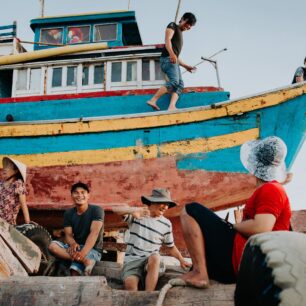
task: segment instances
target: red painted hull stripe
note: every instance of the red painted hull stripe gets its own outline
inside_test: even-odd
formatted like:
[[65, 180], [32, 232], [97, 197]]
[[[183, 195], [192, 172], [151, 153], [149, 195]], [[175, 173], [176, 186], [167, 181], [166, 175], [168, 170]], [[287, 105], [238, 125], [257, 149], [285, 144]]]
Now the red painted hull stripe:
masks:
[[[50, 95], [32, 96], [23, 97], [5, 98], [0, 98], [0, 104], [11, 103], [36, 102], [40, 102], [50, 100], [60, 100], [75, 99], [86, 98], [105, 97], [118, 96], [141, 95], [147, 95], [154, 94], [158, 89], [139, 89], [137, 90], [130, 90], [108, 91], [103, 91], [87, 93], [69, 94]], [[189, 87], [184, 90], [185, 93], [192, 92], [210, 92], [221, 91], [221, 89], [214, 87]]]

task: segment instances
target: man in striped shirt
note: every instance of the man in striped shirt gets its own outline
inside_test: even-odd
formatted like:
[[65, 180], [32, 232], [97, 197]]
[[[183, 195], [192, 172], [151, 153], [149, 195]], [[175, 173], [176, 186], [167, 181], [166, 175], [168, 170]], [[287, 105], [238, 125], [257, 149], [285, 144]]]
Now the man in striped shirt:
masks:
[[172, 231], [172, 225], [170, 221], [163, 216], [167, 209], [176, 206], [176, 203], [171, 200], [170, 193], [167, 189], [157, 188], [152, 191], [152, 196], [141, 196], [142, 203], [149, 207], [123, 208], [113, 208], [114, 212], [125, 216], [125, 220], [128, 224], [129, 228], [129, 234], [123, 268], [122, 277], [124, 284], [126, 290], [137, 291], [139, 282], [143, 282], [146, 291], [154, 291], [157, 283], [160, 267], [160, 259], [159, 250], [162, 245], [166, 245], [169, 249], [170, 255], [178, 259], [182, 268], [186, 269], [190, 264], [186, 262], [177, 248], [174, 243]]

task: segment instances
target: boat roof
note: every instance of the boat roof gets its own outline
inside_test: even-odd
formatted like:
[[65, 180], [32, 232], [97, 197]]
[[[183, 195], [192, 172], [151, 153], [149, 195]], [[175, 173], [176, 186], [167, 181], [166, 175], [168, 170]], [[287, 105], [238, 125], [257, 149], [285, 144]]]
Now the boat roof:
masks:
[[33, 19], [29, 22], [31, 27], [34, 32], [38, 28], [44, 28], [57, 26], [72, 25], [82, 25], [90, 23], [94, 23], [98, 22], [105, 23], [118, 22], [122, 24], [123, 35], [127, 45], [142, 45], [142, 41], [139, 30], [135, 15], [135, 11], [113, 11], [109, 12], [99, 12], [80, 14], [72, 15], [50, 16], [39, 18]]

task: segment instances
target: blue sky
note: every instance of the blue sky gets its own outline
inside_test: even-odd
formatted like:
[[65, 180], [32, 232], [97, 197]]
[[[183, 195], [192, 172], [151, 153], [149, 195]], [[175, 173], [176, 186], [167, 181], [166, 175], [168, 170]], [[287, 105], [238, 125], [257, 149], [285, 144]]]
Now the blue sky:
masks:
[[[221, 84], [224, 89], [231, 92], [231, 97], [236, 98], [280, 87], [291, 83], [292, 77], [296, 68], [303, 64], [303, 60], [306, 55], [305, 22], [306, 0], [259, 0], [255, 1], [243, 0], [182, 0], [179, 16], [187, 11], [193, 12], [197, 17], [198, 21], [195, 27], [184, 34], [184, 47], [181, 57], [187, 64], [195, 64], [201, 61], [201, 56], [208, 57], [220, 49], [226, 48], [229, 50], [217, 56], [220, 74]], [[174, 19], [178, 0], [130, 0], [130, 9], [135, 11], [144, 44], [162, 43], [164, 38], [164, 31], [167, 24]], [[24, 40], [33, 40], [33, 34], [29, 26], [29, 20], [38, 17], [40, 13], [39, 0], [0, 0], [2, 8], [0, 15], [1, 25], [10, 24], [16, 19], [18, 37]], [[45, 16], [80, 13], [97, 12], [113, 10], [127, 10], [129, 0], [45, 0]], [[294, 174], [293, 181], [286, 187], [294, 209], [306, 209], [306, 145], [304, 144], [291, 170]], [[195, 74], [184, 73], [185, 84], [190, 86], [199, 85], [205, 86], [216, 85], [216, 76], [213, 68], [209, 63], [202, 64]], [[28, 50], [32, 49], [31, 45], [26, 45]]]

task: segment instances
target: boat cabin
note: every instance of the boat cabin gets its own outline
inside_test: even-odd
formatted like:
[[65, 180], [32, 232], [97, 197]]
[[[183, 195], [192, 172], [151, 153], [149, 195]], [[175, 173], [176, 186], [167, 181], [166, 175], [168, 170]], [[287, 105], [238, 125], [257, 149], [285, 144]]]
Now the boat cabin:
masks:
[[[39, 18], [31, 20], [31, 27], [34, 32], [34, 49], [33, 54], [44, 54], [43, 58], [39, 57], [26, 61], [22, 61], [18, 63], [0, 66], [0, 80], [8, 75], [12, 77], [6, 77], [6, 87], [12, 90], [4, 90], [4, 86], [0, 86], [0, 98], [68, 94], [75, 94], [89, 92], [157, 88], [164, 83], [164, 76], [160, 69], [159, 58], [163, 45], [157, 45], [143, 46], [135, 16], [135, 12], [129, 11], [101, 13], [68, 16]], [[61, 54], [60, 50], [64, 48], [77, 48], [86, 45], [97, 45], [104, 42], [107, 48], [95, 50]], [[59, 50], [59, 54], [53, 53]]]

